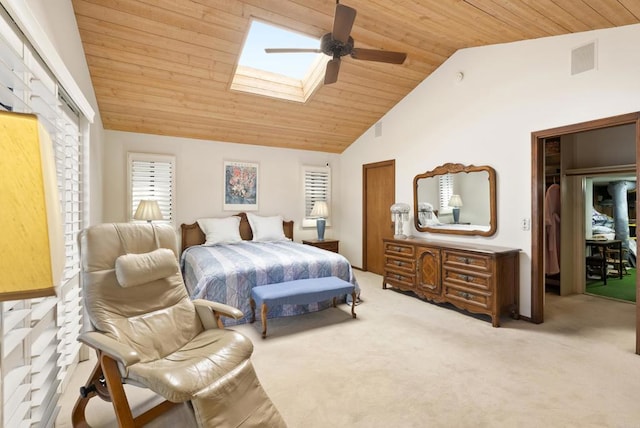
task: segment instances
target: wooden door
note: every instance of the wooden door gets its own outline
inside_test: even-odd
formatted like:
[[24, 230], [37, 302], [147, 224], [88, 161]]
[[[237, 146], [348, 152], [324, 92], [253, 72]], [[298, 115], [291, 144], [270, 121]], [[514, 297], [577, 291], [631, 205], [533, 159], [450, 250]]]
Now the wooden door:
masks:
[[428, 296], [432, 295], [436, 296], [440, 296], [441, 292], [441, 281], [440, 268], [441, 264], [440, 259], [440, 250], [436, 248], [422, 247], [417, 247], [417, 270], [416, 287], [420, 293], [424, 293]]
[[393, 237], [393, 227], [391, 219], [390, 207], [395, 201], [395, 159], [371, 164], [363, 165], [363, 269], [380, 275], [384, 274], [383, 239]]

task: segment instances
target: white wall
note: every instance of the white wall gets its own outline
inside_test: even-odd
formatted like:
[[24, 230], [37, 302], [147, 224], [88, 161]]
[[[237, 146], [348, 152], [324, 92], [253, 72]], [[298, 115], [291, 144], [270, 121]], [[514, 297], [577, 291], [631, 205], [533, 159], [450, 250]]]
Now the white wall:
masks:
[[25, 0], [26, 6], [32, 13], [54, 46], [75, 81], [95, 112], [94, 122], [89, 128], [90, 147], [88, 171], [90, 171], [89, 178], [85, 192], [89, 198], [89, 224], [95, 224], [102, 221], [102, 163], [103, 127], [100, 116], [97, 103], [83, 49], [71, 0]]
[[588, 168], [605, 166], [634, 164], [636, 158], [635, 135], [635, 124], [627, 125], [578, 133], [575, 136], [574, 140], [575, 154], [568, 167], [577, 168]]
[[[412, 180], [415, 175], [447, 162], [493, 166], [497, 173], [498, 230], [492, 238], [480, 238], [451, 236], [446, 239], [486, 243], [522, 249], [521, 260], [520, 311], [525, 316], [531, 316], [531, 232], [519, 230], [520, 219], [531, 217], [531, 132], [640, 110], [640, 50], [636, 47], [640, 36], [640, 25], [625, 27], [498, 45], [461, 50], [454, 55], [387, 114], [383, 118], [383, 135], [375, 139], [373, 129], [367, 131], [343, 153], [340, 160], [343, 186], [338, 205], [351, 207], [340, 219], [340, 228], [351, 232], [341, 235], [341, 249], [354, 265], [361, 265], [362, 164], [391, 159], [396, 159], [396, 200], [412, 203]], [[593, 41], [597, 41], [597, 69], [570, 76], [571, 50]], [[456, 79], [458, 71], [465, 73], [462, 82]]]
[[[115, 221], [127, 221], [127, 152], [167, 154], [176, 156], [176, 192], [175, 225], [178, 229], [181, 223], [192, 223], [201, 217], [220, 217], [236, 213], [223, 211], [223, 164], [224, 160], [255, 162], [259, 163], [259, 215], [273, 215], [280, 214], [287, 220], [295, 220], [294, 237], [296, 241], [317, 236], [315, 228], [301, 230], [300, 225], [304, 213], [302, 171], [302, 165], [322, 166], [330, 163], [334, 195], [338, 190], [335, 184], [340, 182], [340, 171], [337, 160], [339, 155], [300, 150], [284, 149], [182, 138], [112, 131], [105, 131], [105, 154], [103, 167], [105, 172], [104, 201], [104, 220], [108, 222]], [[332, 228], [327, 228], [325, 238], [339, 236], [335, 222]], [[331, 210], [333, 216], [340, 216], [341, 207], [334, 203]]]

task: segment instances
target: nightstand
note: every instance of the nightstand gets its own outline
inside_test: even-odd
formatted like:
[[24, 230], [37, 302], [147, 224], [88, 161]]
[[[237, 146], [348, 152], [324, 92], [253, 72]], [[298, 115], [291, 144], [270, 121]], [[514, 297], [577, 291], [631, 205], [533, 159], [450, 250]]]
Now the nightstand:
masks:
[[322, 241], [315, 239], [308, 240], [303, 240], [302, 243], [308, 245], [323, 249], [337, 253], [339, 252], [339, 240], [330, 239], [326, 239]]

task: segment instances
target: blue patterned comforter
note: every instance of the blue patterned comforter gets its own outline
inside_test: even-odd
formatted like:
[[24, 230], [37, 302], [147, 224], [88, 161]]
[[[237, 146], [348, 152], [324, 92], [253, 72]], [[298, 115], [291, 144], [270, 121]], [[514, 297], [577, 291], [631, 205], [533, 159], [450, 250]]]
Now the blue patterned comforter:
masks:
[[[267, 242], [247, 242], [225, 245], [203, 246], [193, 246], [184, 251], [181, 258], [181, 266], [187, 289], [192, 299], [204, 299], [225, 303], [240, 309], [246, 315], [239, 321], [223, 317], [225, 325], [234, 325], [248, 322], [251, 314], [250, 303], [251, 287], [293, 280], [320, 277], [335, 276], [354, 284], [359, 296], [359, 287], [353, 274], [351, 266], [347, 259], [341, 255], [311, 246], [289, 241]], [[294, 315], [321, 310], [330, 306], [331, 302], [327, 301], [306, 305], [285, 305], [269, 309], [268, 318]]]

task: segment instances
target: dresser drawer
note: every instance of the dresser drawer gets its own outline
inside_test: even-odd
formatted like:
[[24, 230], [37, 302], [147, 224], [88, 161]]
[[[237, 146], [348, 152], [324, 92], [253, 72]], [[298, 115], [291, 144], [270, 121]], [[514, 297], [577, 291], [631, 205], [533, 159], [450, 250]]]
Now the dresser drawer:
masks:
[[404, 244], [393, 242], [384, 242], [384, 255], [392, 255], [404, 257], [408, 257], [413, 258], [415, 254], [415, 246], [408, 244]]
[[466, 271], [444, 267], [443, 270], [443, 283], [481, 290], [487, 292], [491, 292], [492, 286], [491, 276], [486, 273], [466, 270]]
[[491, 294], [481, 292], [479, 289], [477, 291], [461, 287], [457, 287], [450, 284], [444, 284], [444, 292], [446, 299], [455, 305], [460, 306], [457, 304], [462, 303], [468, 306], [480, 308], [488, 310], [492, 308], [492, 298]]
[[385, 274], [384, 279], [385, 283], [389, 284], [396, 287], [406, 289], [413, 289], [415, 285], [415, 274], [406, 272], [393, 271], [385, 270]]
[[443, 267], [452, 267], [462, 269], [470, 269], [487, 272], [491, 272], [492, 268], [491, 258], [477, 254], [450, 250], [443, 250]]
[[385, 254], [384, 258], [385, 260], [385, 269], [389, 270], [398, 271], [403, 271], [412, 273], [415, 272], [415, 260], [407, 258]]

